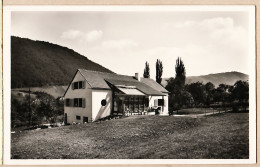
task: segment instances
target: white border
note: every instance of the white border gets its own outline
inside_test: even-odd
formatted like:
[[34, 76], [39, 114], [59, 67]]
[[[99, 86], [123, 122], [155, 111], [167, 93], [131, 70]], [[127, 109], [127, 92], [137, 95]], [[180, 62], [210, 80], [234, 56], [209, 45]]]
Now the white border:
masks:
[[[249, 46], [249, 72], [250, 70], [249, 76], [249, 157], [253, 156], [255, 163], [256, 161], [256, 132], [257, 134], [256, 127], [256, 122], [257, 124], [256, 118], [256, 70], [257, 65], [256, 64], [256, 24], [256, 19], [252, 19], [255, 18], [255, 8], [254, 6], [254, 10], [250, 10], [249, 13], [249, 42], [248, 40]], [[251, 111], [255, 111], [255, 112], [250, 112]]]
[[[4, 6], [3, 9], [3, 76], [4, 80], [3, 84], [4, 122], [4, 164], [13, 165], [50, 165], [48, 164], [56, 165], [64, 164], [68, 165], [75, 164], [251, 164], [256, 163], [256, 59], [255, 26], [255, 6], [251, 5], [206, 5], [200, 6], [196, 5], [186, 5], [150, 6], [105, 6], [100, 5], [90, 6], [92, 5], [84, 6], [43, 6]], [[10, 68], [11, 64], [10, 55], [11, 15], [11, 11], [132, 11], [130, 12], [139, 11], [151, 12], [158, 11], [164, 12], [175, 11], [218, 11], [222, 12], [227, 11], [243, 11], [248, 12], [249, 16], [249, 55], [250, 78], [249, 81], [249, 99], [250, 103], [249, 110], [250, 108], [249, 117], [249, 159], [176, 159], [135, 159], [137, 160], [129, 159], [125, 160], [125, 159], [73, 159], [69, 160], [65, 159], [45, 160], [14, 160], [10, 159], [10, 120], [11, 82], [10, 75], [11, 77]]]
[[7, 162], [6, 159], [8, 158], [10, 159], [10, 132], [10, 109], [11, 103], [10, 105], [11, 99], [11, 78], [10, 80], [11, 74], [11, 56], [10, 50], [11, 52], [10, 45], [10, 39], [11, 29], [6, 27], [11, 27], [11, 16], [10, 12], [3, 12], [3, 22], [3, 71], [3, 120], [4, 124], [3, 128], [4, 134], [4, 140], [3, 159], [3, 163]]
[[84, 5], [73, 5], [69, 6], [65, 5], [66, 6], [57, 5], [53, 6], [47, 5], [39, 5], [21, 6], [13, 5], [11, 6], [4, 6], [4, 11], [8, 11], [6, 10], [13, 11], [120, 11], [124, 12], [131, 11], [133, 12], [138, 11], [153, 12], [158, 11], [162, 12], [177, 11], [175, 12], [182, 11], [222, 11], [220, 12], [229, 11], [245, 11], [247, 12], [251, 10], [254, 10], [255, 6], [253, 5], [199, 5], [149, 5], [137, 5], [139, 6], [133, 5], [129, 6], [123, 5]]

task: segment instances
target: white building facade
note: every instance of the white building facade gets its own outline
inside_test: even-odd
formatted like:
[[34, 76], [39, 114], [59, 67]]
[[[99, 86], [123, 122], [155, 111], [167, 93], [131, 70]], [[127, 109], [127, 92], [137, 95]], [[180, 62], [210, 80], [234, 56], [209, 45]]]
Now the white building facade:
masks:
[[160, 85], [151, 79], [143, 78], [138, 78], [138, 76], [127, 76], [110, 73], [106, 73], [81, 69], [79, 69], [75, 74], [69, 86], [64, 95], [64, 106], [65, 122], [66, 124], [79, 123], [92, 122], [110, 116], [134, 115], [143, 114], [152, 115], [157, 114], [168, 115], [168, 92]]

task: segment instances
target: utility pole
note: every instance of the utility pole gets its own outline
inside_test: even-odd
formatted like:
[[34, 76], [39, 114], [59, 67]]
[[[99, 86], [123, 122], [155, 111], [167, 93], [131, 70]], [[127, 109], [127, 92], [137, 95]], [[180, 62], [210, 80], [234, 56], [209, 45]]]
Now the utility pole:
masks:
[[31, 108], [30, 95], [31, 91], [30, 90], [30, 86], [29, 88], [29, 126], [31, 126], [31, 119], [32, 117]]

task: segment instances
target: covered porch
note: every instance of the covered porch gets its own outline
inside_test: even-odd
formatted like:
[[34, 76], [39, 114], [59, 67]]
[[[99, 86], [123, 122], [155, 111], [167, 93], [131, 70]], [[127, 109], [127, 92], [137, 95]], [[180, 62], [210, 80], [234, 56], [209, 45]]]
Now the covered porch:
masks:
[[139, 95], [140, 96], [134, 95], [115, 95], [114, 100], [113, 111], [113, 115], [117, 115], [121, 116], [122, 115], [126, 116], [133, 115], [146, 115], [148, 111], [148, 108], [149, 100], [147, 96], [143, 96]]
[[124, 116], [135, 115], [143, 115], [147, 114], [149, 103], [149, 97], [139, 90], [134, 86], [117, 85], [113, 88], [115, 88], [113, 92], [113, 115], [117, 115], [119, 116], [126, 115]]

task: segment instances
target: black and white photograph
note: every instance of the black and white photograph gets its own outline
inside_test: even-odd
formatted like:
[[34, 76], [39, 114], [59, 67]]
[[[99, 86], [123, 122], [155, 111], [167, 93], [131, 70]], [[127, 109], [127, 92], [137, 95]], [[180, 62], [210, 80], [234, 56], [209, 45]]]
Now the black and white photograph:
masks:
[[198, 6], [186, 5], [147, 6], [6, 6], [3, 10], [3, 45], [4, 103], [4, 161], [9, 164], [155, 164], [195, 164], [199, 163], [220, 164], [243, 164], [256, 162], [256, 86], [255, 5], [232, 5]]

